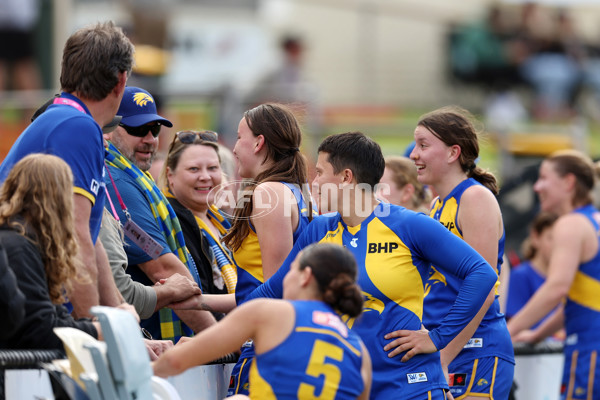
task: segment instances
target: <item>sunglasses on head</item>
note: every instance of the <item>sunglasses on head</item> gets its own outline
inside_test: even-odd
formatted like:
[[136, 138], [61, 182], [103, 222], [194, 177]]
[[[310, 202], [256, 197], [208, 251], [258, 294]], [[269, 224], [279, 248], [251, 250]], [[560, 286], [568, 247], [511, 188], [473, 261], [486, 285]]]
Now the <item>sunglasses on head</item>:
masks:
[[189, 130], [187, 131], [180, 131], [176, 133], [176, 137], [178, 138], [181, 143], [187, 144], [191, 144], [197, 142], [198, 140], [212, 142], [218, 142], [218, 134], [215, 132], [206, 130], [204, 131], [193, 131]]
[[142, 125], [137, 127], [133, 127], [129, 126], [119, 123], [119, 126], [123, 127], [128, 134], [137, 137], [144, 137], [150, 132], [154, 138], [158, 137], [162, 126], [158, 123], [153, 125]]

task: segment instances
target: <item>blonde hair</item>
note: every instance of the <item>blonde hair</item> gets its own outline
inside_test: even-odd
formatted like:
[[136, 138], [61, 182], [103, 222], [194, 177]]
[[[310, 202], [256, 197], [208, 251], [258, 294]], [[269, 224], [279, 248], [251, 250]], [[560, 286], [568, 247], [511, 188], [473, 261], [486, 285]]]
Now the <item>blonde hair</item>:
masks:
[[392, 173], [392, 179], [394, 183], [400, 189], [406, 185], [411, 184], [415, 190], [411, 200], [413, 210], [418, 210], [422, 208], [428, 209], [430, 203], [432, 199], [431, 193], [426, 186], [419, 182], [417, 178], [417, 171], [413, 161], [406, 157], [400, 156], [390, 156], [385, 158], [385, 167], [389, 169]]
[[44, 154], [30, 154], [14, 165], [0, 191], [0, 224], [11, 226], [35, 244], [39, 249], [45, 270], [50, 299], [55, 303], [64, 302], [64, 294], [70, 290], [70, 280], [77, 275], [79, 262], [77, 257], [78, 249], [75, 234], [73, 208], [73, 176], [69, 166], [60, 157]]

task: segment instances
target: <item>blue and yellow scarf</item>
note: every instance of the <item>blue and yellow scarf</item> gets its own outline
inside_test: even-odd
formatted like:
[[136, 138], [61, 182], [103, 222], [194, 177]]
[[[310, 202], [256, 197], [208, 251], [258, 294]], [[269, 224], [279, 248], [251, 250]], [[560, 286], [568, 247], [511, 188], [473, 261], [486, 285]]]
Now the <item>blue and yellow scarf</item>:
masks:
[[[142, 171], [121, 154], [113, 144], [109, 143], [108, 151], [106, 155], [106, 160], [109, 165], [123, 171], [133, 178], [145, 194], [154, 216], [170, 249], [187, 267], [197, 284], [201, 284], [197, 269], [186, 247], [180, 224], [169, 202], [157, 186], [149, 173]], [[181, 336], [193, 336], [193, 331], [182, 322], [170, 308], [159, 309], [159, 314], [162, 339], [177, 342]]]
[[[237, 268], [233, 260], [231, 253], [221, 242], [221, 237], [224, 236], [231, 227], [229, 220], [224, 215], [214, 203], [207, 209], [207, 215], [214, 226], [219, 231], [220, 237], [216, 237], [213, 232], [202, 219], [195, 217], [196, 222], [201, 232], [203, 232], [207, 240], [213, 255], [213, 260], [209, 260], [213, 265], [213, 271], [215, 268], [219, 271], [228, 293], [235, 293], [235, 288], [237, 284]], [[162, 191], [167, 198], [176, 198], [168, 187]], [[215, 285], [218, 286], [215, 281]]]

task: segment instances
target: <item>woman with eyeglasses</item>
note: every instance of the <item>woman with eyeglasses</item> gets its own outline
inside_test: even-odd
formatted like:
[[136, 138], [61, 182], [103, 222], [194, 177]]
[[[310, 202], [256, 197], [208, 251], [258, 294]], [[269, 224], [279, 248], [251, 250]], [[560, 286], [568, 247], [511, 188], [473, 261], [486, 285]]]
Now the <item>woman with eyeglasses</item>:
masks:
[[[249, 337], [253, 338], [256, 348], [256, 357], [250, 378], [249, 393], [251, 399], [281, 398], [292, 399], [369, 399], [372, 378], [371, 363], [369, 354], [359, 336], [345, 325], [338, 314], [356, 317], [362, 312], [363, 301], [361, 290], [357, 284], [357, 266], [353, 254], [339, 244], [321, 243], [308, 246], [297, 255], [283, 281], [283, 299], [255, 299], [244, 304], [225, 317], [221, 322], [165, 352], [153, 365], [154, 373], [158, 376], [165, 377], [178, 374], [193, 366], [205, 364], [237, 348]], [[248, 398], [235, 395], [236, 399]]]
[[[176, 133], [169, 147], [159, 181], [164, 192], [179, 219], [186, 245], [198, 269], [204, 294], [221, 294], [234, 293], [237, 280], [236, 268], [230, 252], [220, 241], [230, 227], [227, 217], [215, 204], [215, 194], [222, 182], [222, 175], [217, 133], [210, 131], [181, 131]], [[215, 313], [217, 318], [223, 316], [219, 313]]]
[[[73, 176], [70, 168], [60, 157], [44, 154], [30, 154], [14, 165], [0, 190], [0, 242], [5, 251], [6, 263], [17, 278], [18, 288], [25, 296], [23, 321], [13, 334], [0, 340], [0, 349], [48, 349], [63, 350], [62, 342], [53, 332], [54, 327], [69, 327], [81, 330], [96, 338], [102, 338], [99, 323], [86, 319], [75, 320], [63, 305], [70, 292], [74, 280], [84, 281], [90, 277], [79, 272], [73, 206]], [[130, 312], [139, 319], [131, 306], [123, 304], [122, 308]]]

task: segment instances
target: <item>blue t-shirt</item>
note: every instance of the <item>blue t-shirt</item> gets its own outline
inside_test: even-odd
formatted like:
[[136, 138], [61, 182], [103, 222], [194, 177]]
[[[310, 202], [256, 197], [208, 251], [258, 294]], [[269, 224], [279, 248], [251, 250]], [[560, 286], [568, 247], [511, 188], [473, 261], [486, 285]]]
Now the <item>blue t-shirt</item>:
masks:
[[358, 283], [362, 290], [365, 301], [362, 315], [356, 319], [344, 319], [348, 326], [362, 338], [372, 358], [373, 372], [373, 384], [370, 397], [374, 399], [403, 398], [407, 399], [425, 395], [428, 391], [448, 387], [441, 368], [439, 352], [417, 355], [407, 362], [400, 362], [403, 354], [390, 358], [383, 348], [390, 341], [384, 339], [384, 334], [401, 329], [416, 330], [421, 328], [423, 309], [424, 285], [432, 263], [445, 271], [465, 279], [451, 312], [445, 317], [439, 327], [430, 332], [430, 337], [438, 349], [445, 347], [467, 324], [476, 314], [497, 279], [495, 272], [482, 257], [462, 240], [452, 234], [436, 221], [421, 213], [416, 213], [399, 206], [382, 203], [358, 226], [348, 227], [338, 212], [318, 217], [308, 225], [298, 239], [283, 265], [268, 281], [253, 292], [246, 298], [267, 297], [281, 298], [283, 294], [282, 281], [297, 253], [310, 244], [318, 242], [333, 242], [344, 246], [354, 254], [358, 265]]
[[[506, 305], [506, 314], [507, 318], [511, 318], [517, 314], [544, 282], [545, 278], [542, 276], [534, 269], [529, 261], [525, 261], [520, 264], [511, 270]], [[537, 327], [543, 320], [532, 327], [533, 328]]]
[[46, 111], [31, 123], [19, 137], [0, 166], [0, 183], [4, 182], [10, 171], [16, 163], [29, 154], [38, 153], [53, 154], [63, 159], [70, 167], [74, 176], [74, 192], [88, 198], [92, 204], [90, 219], [90, 231], [93, 243], [95, 243], [100, 229], [105, 198], [104, 175], [104, 150], [102, 131], [100, 127], [91, 116], [89, 111], [83, 102], [74, 96], [63, 92], [60, 97], [74, 101], [82, 107], [83, 112], [72, 106], [64, 104], [54, 104], [49, 106]]

